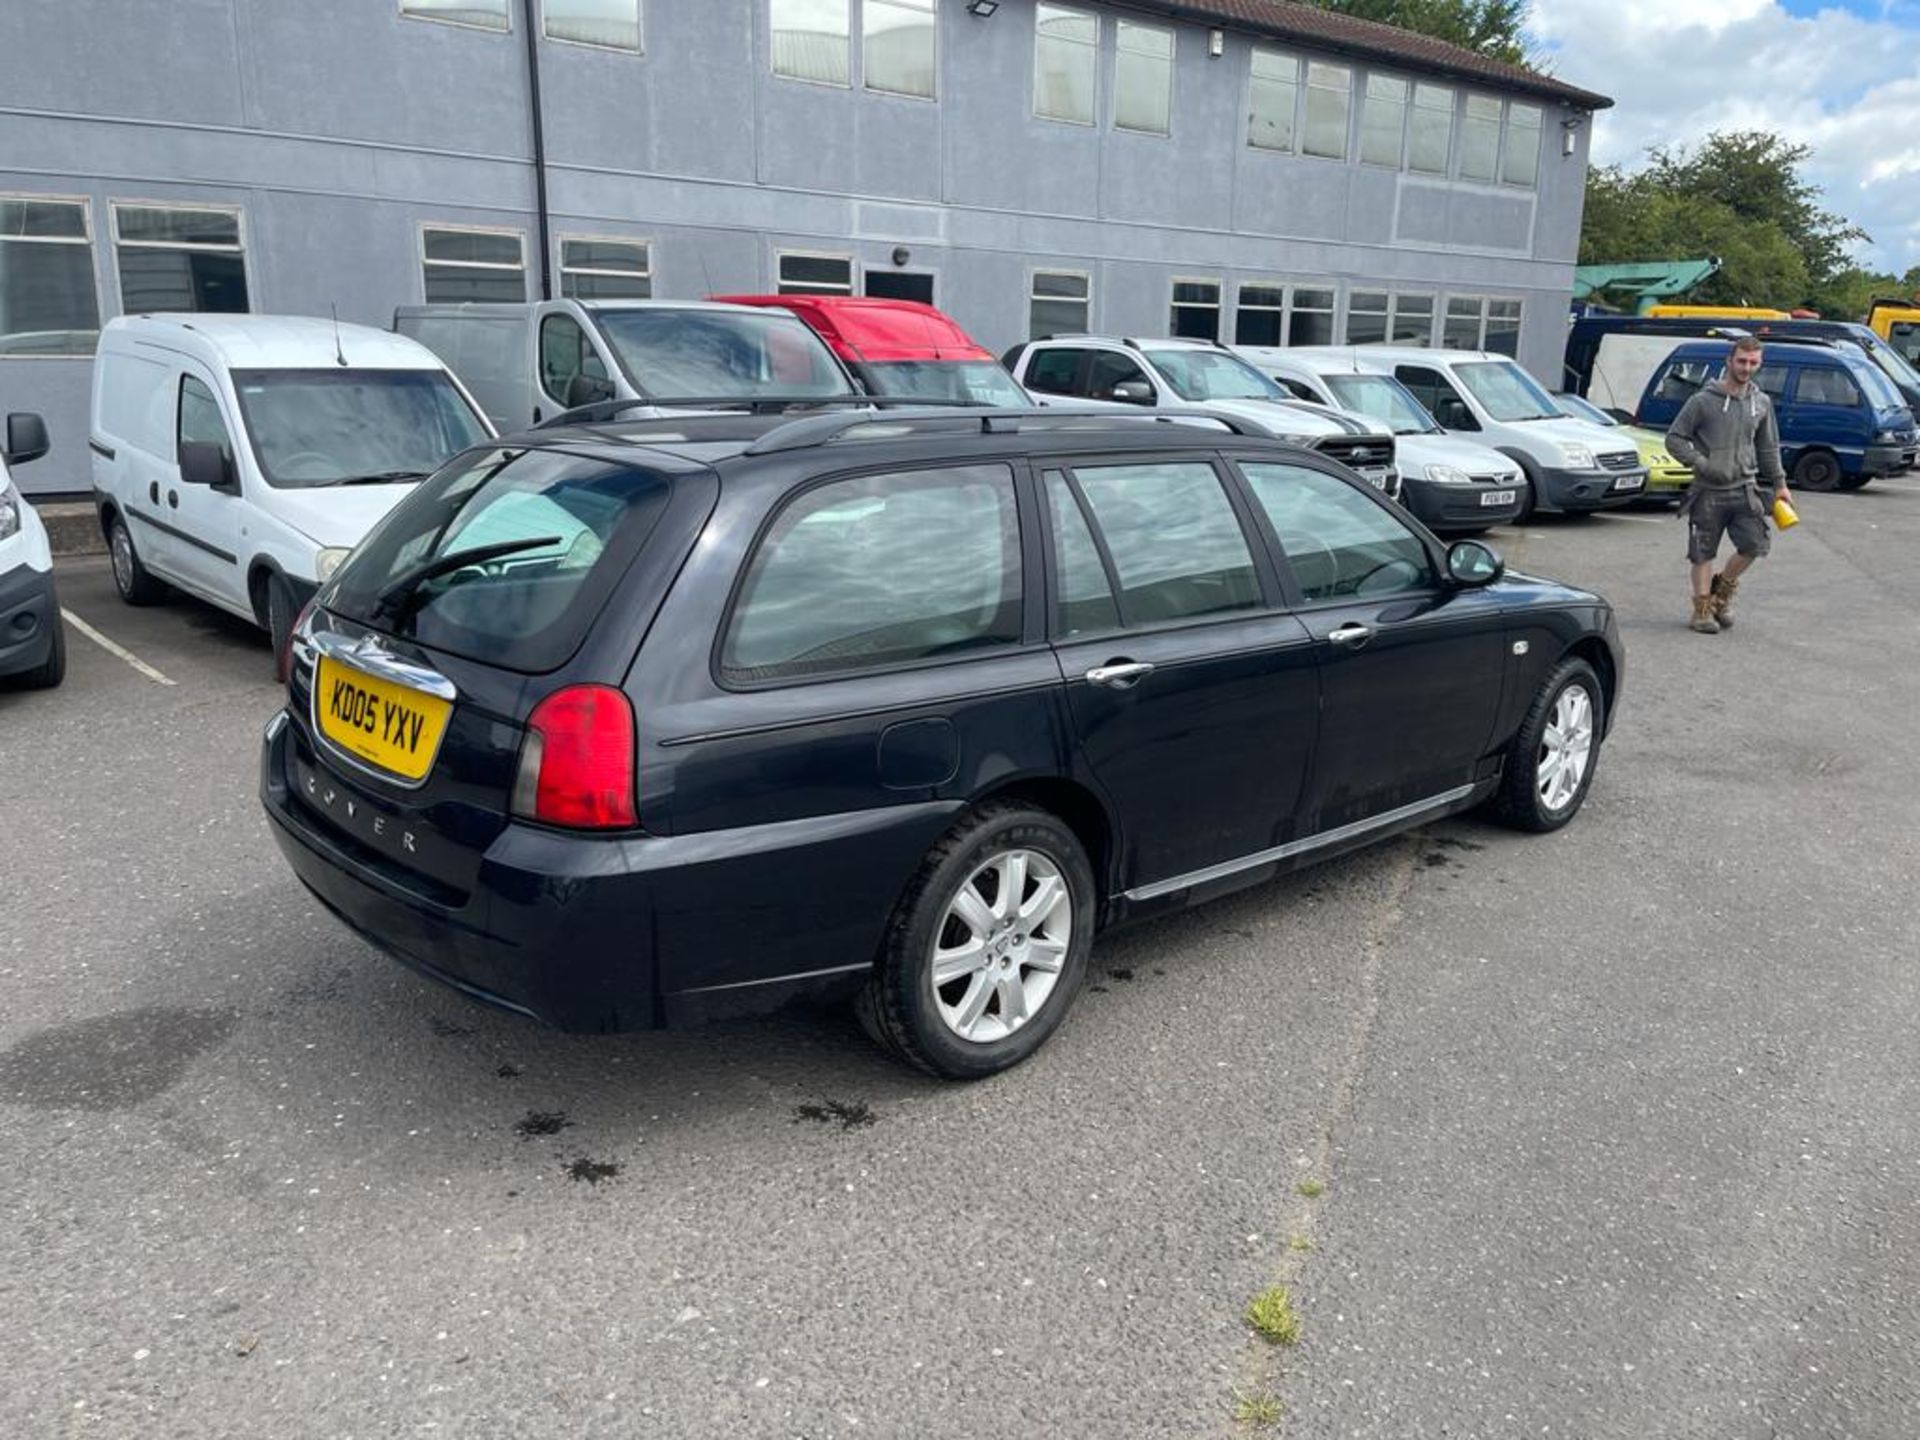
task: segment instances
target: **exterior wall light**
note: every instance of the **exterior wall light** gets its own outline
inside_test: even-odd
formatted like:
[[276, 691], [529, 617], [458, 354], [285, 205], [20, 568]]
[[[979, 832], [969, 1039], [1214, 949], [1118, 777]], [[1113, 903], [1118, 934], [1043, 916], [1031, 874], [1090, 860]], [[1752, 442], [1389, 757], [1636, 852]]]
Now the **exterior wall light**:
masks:
[[969, 13], [979, 18], [987, 18], [994, 14], [999, 7], [1000, 0], [967, 0], [966, 8]]

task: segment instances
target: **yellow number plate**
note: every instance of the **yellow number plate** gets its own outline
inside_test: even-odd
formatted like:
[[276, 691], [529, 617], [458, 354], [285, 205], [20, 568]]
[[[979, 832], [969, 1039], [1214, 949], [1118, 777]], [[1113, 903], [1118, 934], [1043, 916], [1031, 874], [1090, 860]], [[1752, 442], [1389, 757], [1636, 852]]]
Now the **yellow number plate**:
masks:
[[365, 674], [322, 655], [316, 677], [315, 710], [322, 733], [337, 747], [379, 768], [408, 781], [418, 781], [427, 774], [437, 751], [452, 706], [448, 701]]

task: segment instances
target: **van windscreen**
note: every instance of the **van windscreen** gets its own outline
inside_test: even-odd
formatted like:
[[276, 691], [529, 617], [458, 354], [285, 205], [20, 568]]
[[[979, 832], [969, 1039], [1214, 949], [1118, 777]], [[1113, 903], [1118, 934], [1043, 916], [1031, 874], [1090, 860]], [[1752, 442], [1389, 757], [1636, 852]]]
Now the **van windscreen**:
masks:
[[347, 368], [338, 371], [266, 370], [235, 372], [232, 377], [256, 461], [269, 485], [289, 489], [420, 479], [439, 467], [449, 456], [487, 438], [484, 423], [444, 372]]
[[1544, 389], [1513, 361], [1462, 361], [1453, 367], [1461, 383], [1497, 422], [1515, 422], [1564, 418]]
[[781, 313], [655, 308], [616, 309], [590, 311], [638, 395], [656, 401], [841, 396], [856, 393], [826, 345], [796, 317]]

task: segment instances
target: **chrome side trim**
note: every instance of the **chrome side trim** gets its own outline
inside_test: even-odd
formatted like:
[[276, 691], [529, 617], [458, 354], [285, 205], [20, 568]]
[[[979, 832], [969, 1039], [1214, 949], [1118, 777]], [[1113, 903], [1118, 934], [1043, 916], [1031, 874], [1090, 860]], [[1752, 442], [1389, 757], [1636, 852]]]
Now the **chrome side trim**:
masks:
[[1144, 901], [1227, 877], [1233, 874], [1339, 843], [1374, 830], [1387, 828], [1430, 811], [1440, 810], [1470, 795], [1475, 787], [1470, 783], [1404, 807], [1243, 857], [1124, 891], [1121, 898], [1131, 901]]

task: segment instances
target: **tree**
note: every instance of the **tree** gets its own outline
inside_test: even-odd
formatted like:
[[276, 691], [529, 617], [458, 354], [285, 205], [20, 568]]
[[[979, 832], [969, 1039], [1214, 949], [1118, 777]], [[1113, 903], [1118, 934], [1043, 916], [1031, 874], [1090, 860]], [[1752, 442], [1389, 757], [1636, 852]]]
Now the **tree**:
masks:
[[1528, 0], [1308, 0], [1318, 8], [1423, 34], [1508, 63], [1527, 64], [1530, 57], [1521, 31]]

